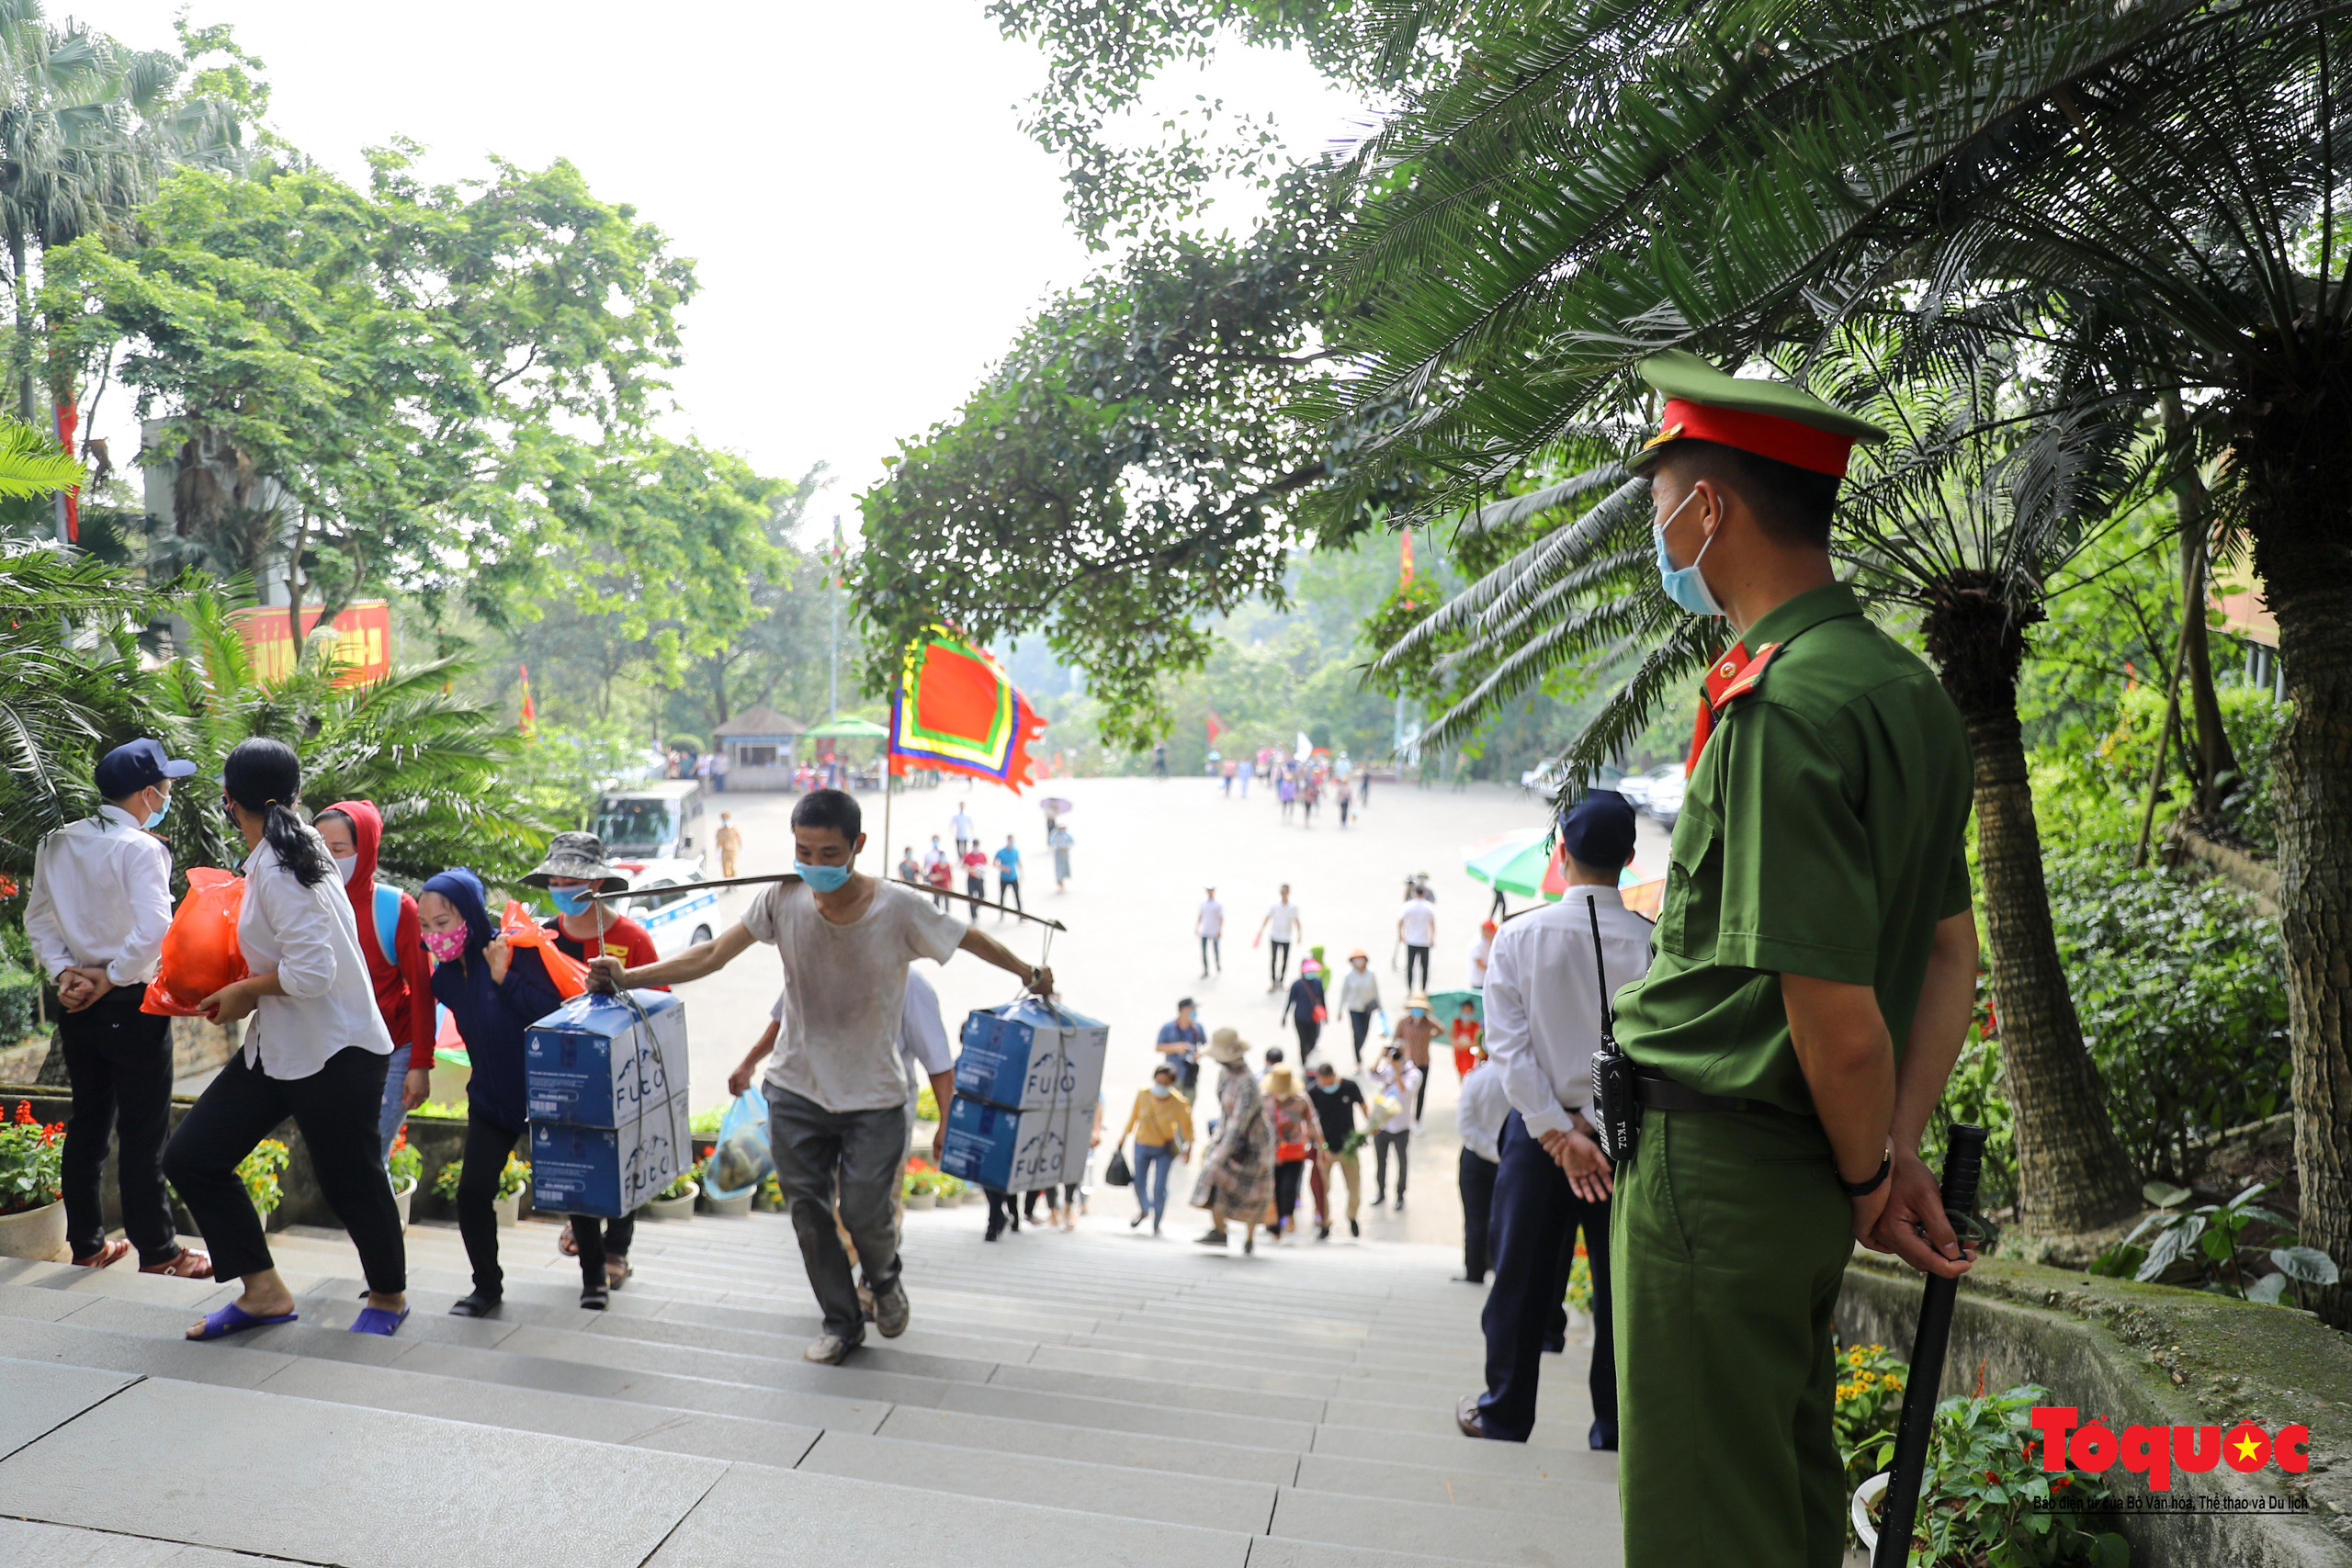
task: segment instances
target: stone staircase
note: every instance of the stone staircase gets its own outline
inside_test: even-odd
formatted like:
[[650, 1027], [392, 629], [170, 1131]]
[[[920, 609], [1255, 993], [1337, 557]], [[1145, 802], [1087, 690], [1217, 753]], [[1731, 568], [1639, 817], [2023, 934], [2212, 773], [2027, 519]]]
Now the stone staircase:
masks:
[[181, 1342], [180, 1330], [233, 1287], [0, 1258], [0, 1563], [217, 1568], [254, 1560], [429, 1568], [550, 1562], [571, 1568], [836, 1563], [1069, 1568], [1436, 1568], [1453, 1563], [1581, 1565], [1619, 1562], [1613, 1456], [1588, 1451], [1583, 1346], [1547, 1360], [1544, 1414], [1531, 1444], [1475, 1443], [1453, 1431], [1453, 1402], [1479, 1383], [1478, 1291], [1448, 1280], [1459, 1255], [1408, 1244], [1262, 1244], [1254, 1258], [1190, 1246], [1189, 1214], [1160, 1242], [1128, 1230], [1120, 1200], [1069, 1235], [1031, 1229], [986, 1246], [975, 1209], [910, 1213], [905, 1245], [913, 1326], [829, 1369], [798, 1359], [818, 1325], [786, 1220], [767, 1215], [639, 1225], [631, 1281], [601, 1315], [577, 1308], [577, 1264], [556, 1254], [551, 1224], [503, 1231], [508, 1304], [492, 1321], [447, 1316], [469, 1279], [454, 1229], [410, 1228], [412, 1318], [393, 1340], [344, 1333], [358, 1304], [357, 1259], [340, 1233], [298, 1229], [271, 1238], [303, 1320], [207, 1346]]

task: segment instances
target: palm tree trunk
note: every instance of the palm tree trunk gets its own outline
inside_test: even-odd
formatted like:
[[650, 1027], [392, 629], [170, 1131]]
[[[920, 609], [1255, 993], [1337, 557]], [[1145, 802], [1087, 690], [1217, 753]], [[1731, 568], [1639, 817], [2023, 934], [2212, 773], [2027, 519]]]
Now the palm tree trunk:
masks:
[[[2204, 611], [2208, 582], [2204, 558], [2211, 533], [2211, 510], [2209, 493], [2192, 458], [2184, 453], [2171, 479], [2178, 510], [2184, 599], [2182, 653], [2196, 743], [2193, 765], [2198, 781], [2193, 802], [2196, 816], [2210, 822], [2218, 816], [2222, 793], [2220, 780], [2239, 771], [2222, 720], [2210, 659]], [[2185, 433], [2188, 420], [2177, 393], [2166, 392], [2161, 400], [2165, 423], [2169, 430]]]
[[17, 378], [18, 417], [27, 425], [36, 425], [35, 378], [32, 358], [32, 310], [27, 274], [28, 250], [23, 235], [13, 232], [8, 239], [16, 315], [16, 329], [12, 356]]
[[[2352, 519], [2340, 478], [2340, 457], [2352, 447], [2352, 343], [2339, 327], [2305, 328], [2291, 346], [2272, 338], [2242, 359], [2233, 392], [2232, 469], [2245, 488], [2245, 515], [2267, 601], [2278, 624], [2280, 658], [2292, 710], [2274, 751], [2274, 795], [2278, 838], [2279, 903], [2289, 997], [2301, 1240], [2352, 1267], [2352, 567], [2343, 552]], [[2352, 1328], [2352, 1286], [2304, 1287], [2308, 1304], [2336, 1328]]]
[[1925, 626], [1928, 649], [1968, 728], [1973, 756], [1973, 791], [1984, 892], [1984, 929], [2007, 1089], [2014, 1110], [2021, 1223], [2033, 1232], [2069, 1233], [2096, 1229], [2132, 1211], [2140, 1203], [2136, 1174], [2109, 1119], [2105, 1087], [2086, 1051], [2054, 940], [2030, 784], [2016, 705], [2016, 676], [2024, 650], [2024, 612], [2013, 611], [1986, 581], [1946, 582]]

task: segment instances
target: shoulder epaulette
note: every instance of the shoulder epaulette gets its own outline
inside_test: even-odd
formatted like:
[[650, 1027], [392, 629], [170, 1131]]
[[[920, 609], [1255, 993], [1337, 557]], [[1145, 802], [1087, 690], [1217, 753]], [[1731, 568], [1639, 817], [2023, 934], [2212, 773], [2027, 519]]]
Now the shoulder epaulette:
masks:
[[[1712, 705], [1717, 713], [1737, 698], [1758, 689], [1772, 659], [1783, 645], [1779, 643], [1766, 643], [1753, 654], [1733, 678], [1717, 689], [1710, 682]], [[1730, 660], [1718, 660], [1717, 670]]]

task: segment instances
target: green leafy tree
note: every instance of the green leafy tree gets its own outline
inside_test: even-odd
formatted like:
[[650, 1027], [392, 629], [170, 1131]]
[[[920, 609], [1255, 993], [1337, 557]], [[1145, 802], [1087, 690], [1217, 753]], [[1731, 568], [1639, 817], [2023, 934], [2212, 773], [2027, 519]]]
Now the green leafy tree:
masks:
[[[360, 191], [320, 171], [274, 169], [251, 181], [183, 171], [141, 214], [141, 245], [116, 249], [92, 235], [52, 254], [42, 301], [65, 353], [119, 353], [116, 373], [139, 393], [141, 412], [166, 417], [179, 558], [264, 581], [281, 562], [298, 648], [304, 608], [334, 612], [368, 589], [397, 583], [432, 598], [456, 593], [490, 606], [532, 587], [553, 516], [551, 492], [575, 486], [586, 446], [631, 439], [651, 412], [678, 351], [674, 312], [694, 289], [691, 267], [628, 209], [597, 200], [568, 163], [532, 172], [500, 161], [487, 180], [427, 187], [411, 174], [412, 146], [375, 151], [369, 186]], [[573, 536], [593, 518], [566, 520]]]
[[[2295, 1025], [2298, 1152], [2313, 1241], [2333, 1252], [2352, 1245], [2352, 984], [2334, 953], [2352, 912], [2352, 591], [2346, 497], [2319, 457], [2352, 436], [2352, 263], [2341, 234], [2346, 106], [2342, 18], [2318, 0], [2217, 6], [2175, 2], [2120, 8], [2085, 2], [2018, 8], [1842, 6], [1831, 17], [1779, 5], [1573, 6], [1510, 46], [1484, 51], [1382, 138], [1364, 166], [1412, 174], [1385, 180], [1367, 220], [1358, 281], [1399, 299], [1367, 333], [1366, 398], [1424, 388], [1421, 413], [1385, 457], [1430, 479], [1440, 502], [1475, 492], [1482, 475], [1541, 450], [1596, 402], [1622, 403], [1631, 363], [1654, 348], [1682, 344], [1735, 361], [1772, 342], [1815, 342], [1824, 324], [1887, 306], [1893, 279], [1960, 294], [2022, 335], [2079, 342], [2106, 376], [2149, 400], [2177, 389], [2209, 455], [2228, 452], [2223, 508], [2246, 529], [2278, 617], [2293, 716], [2281, 742], [2277, 784], [2290, 991]], [[2352, 1295], [2329, 1286], [2320, 1308], [2332, 1323], [2352, 1324]]]

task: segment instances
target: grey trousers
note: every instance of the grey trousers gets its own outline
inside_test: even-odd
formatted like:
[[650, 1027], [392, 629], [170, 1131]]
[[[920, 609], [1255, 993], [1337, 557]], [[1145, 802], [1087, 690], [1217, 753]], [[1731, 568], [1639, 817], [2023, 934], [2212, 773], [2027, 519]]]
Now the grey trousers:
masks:
[[835, 1227], [835, 1207], [856, 1248], [867, 1289], [878, 1294], [896, 1282], [900, 1272], [894, 1210], [907, 1143], [907, 1112], [902, 1106], [835, 1112], [791, 1092], [770, 1088], [771, 1145], [782, 1192], [786, 1200], [808, 1278], [823, 1316], [824, 1330], [854, 1344], [863, 1337], [863, 1316], [853, 1269]]

